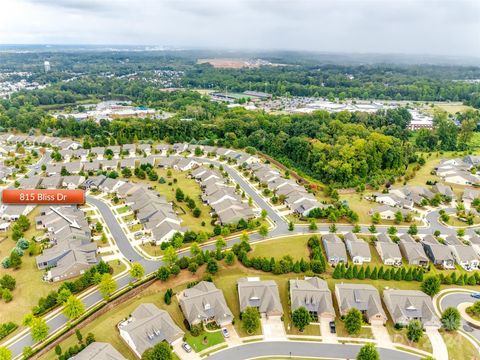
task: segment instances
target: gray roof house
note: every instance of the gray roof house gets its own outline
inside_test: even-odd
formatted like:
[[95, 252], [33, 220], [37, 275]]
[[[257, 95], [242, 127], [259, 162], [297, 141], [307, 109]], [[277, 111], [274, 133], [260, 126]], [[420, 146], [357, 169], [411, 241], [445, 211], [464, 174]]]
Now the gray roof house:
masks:
[[347, 263], [347, 255], [345, 245], [342, 241], [337, 235], [333, 234], [326, 234], [322, 236], [322, 241], [325, 251], [328, 263], [334, 265], [340, 262]]
[[424, 249], [426, 254], [430, 260], [434, 265], [442, 267], [445, 269], [454, 269], [454, 259], [448, 246], [441, 244], [431, 235], [426, 235], [422, 240], [422, 245]]
[[403, 256], [407, 261], [411, 265], [417, 265], [424, 266], [428, 265], [429, 260], [423, 248], [422, 244], [416, 241], [408, 234], [400, 235], [399, 247], [401, 252]]
[[352, 308], [356, 308], [363, 313], [366, 319], [370, 323], [380, 323], [384, 324], [387, 320], [387, 317], [382, 307], [378, 290], [374, 286], [367, 284], [335, 284], [335, 294], [339, 308], [340, 313], [343, 317]]
[[121, 355], [111, 344], [102, 342], [93, 342], [82, 350], [81, 352], [74, 356], [69, 359], [73, 360], [125, 360], [127, 359]]
[[344, 239], [348, 253], [350, 256], [354, 264], [362, 264], [366, 262], [371, 262], [371, 254], [369, 244], [363, 240], [358, 238], [354, 233], [350, 232], [344, 235]]
[[392, 241], [390, 237], [386, 233], [382, 233], [377, 236], [377, 240], [375, 243], [375, 247], [380, 257], [385, 265], [389, 265], [400, 266], [402, 263], [402, 256], [398, 245]]
[[434, 193], [438, 193], [443, 196], [453, 198], [454, 196], [454, 194], [451, 188], [451, 187], [441, 183], [436, 183], [436, 184], [432, 186], [432, 190]]
[[471, 207], [473, 201], [478, 198], [479, 200], [480, 198], [480, 191], [478, 190], [471, 189], [467, 188], [466, 187], [462, 196], [462, 200], [466, 209], [469, 210]]
[[202, 281], [194, 286], [183, 291], [177, 295], [178, 300], [185, 317], [190, 325], [194, 325], [200, 323], [215, 322], [217, 325], [222, 326], [232, 323], [233, 315], [226, 303], [223, 293], [210, 282]]
[[280, 317], [283, 315], [283, 310], [279, 294], [278, 287], [275, 281], [271, 280], [265, 280], [263, 281], [258, 278], [248, 277], [250, 278], [242, 278], [238, 279], [237, 284], [240, 308], [240, 312], [242, 312], [248, 307], [253, 307], [257, 308], [261, 315], [265, 315], [269, 317], [275, 316]]
[[316, 277], [312, 277], [301, 280], [289, 280], [289, 286], [291, 309], [293, 311], [301, 307], [305, 307], [315, 319], [319, 319], [320, 317], [332, 320], [335, 318], [335, 311], [333, 305], [331, 293], [325, 280]]
[[140, 358], [145, 351], [153, 347], [160, 342], [165, 341], [172, 344], [182, 340], [184, 333], [174, 322], [167, 311], [159, 309], [153, 303], [146, 303], [138, 306], [132, 313], [130, 317], [118, 324], [118, 327], [121, 337], [135, 354]]
[[435, 327], [439, 328], [441, 325], [440, 319], [436, 316], [431, 297], [422, 292], [417, 290], [402, 290], [386, 289], [383, 293], [384, 302], [393, 320], [393, 322], [405, 326], [412, 320], [420, 320], [424, 326]]

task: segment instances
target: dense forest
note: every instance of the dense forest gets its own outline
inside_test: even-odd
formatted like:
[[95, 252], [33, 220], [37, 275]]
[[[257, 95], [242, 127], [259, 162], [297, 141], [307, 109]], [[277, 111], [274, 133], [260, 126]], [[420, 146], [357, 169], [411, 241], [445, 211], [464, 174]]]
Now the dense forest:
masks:
[[[478, 84], [451, 80], [480, 78], [480, 69], [474, 67], [419, 65], [342, 65], [314, 64], [309, 58], [296, 65], [291, 59], [281, 59], [289, 66], [267, 67], [237, 70], [216, 69], [209, 65], [197, 65], [191, 57], [169, 55], [160, 60], [156, 55], [127, 54], [110, 53], [107, 57], [92, 53], [80, 55], [76, 54], [53, 54], [61, 71], [46, 73], [34, 72], [32, 76], [49, 82], [49, 86], [40, 90], [14, 92], [8, 100], [0, 100], [0, 125], [3, 131], [33, 132], [37, 128], [44, 134], [81, 138], [94, 145], [121, 144], [145, 140], [176, 142], [194, 142], [240, 148], [251, 146], [327, 184], [340, 187], [363, 185], [367, 183], [375, 186], [395, 176], [403, 176], [409, 164], [418, 160], [415, 154], [416, 150], [466, 150], [474, 131], [478, 131], [479, 111], [470, 111], [456, 117], [457, 125], [443, 112], [435, 113], [435, 130], [420, 130], [413, 142], [407, 127], [411, 119], [410, 112], [404, 108], [382, 111], [373, 114], [341, 112], [332, 114], [320, 111], [307, 115], [276, 115], [236, 108], [230, 109], [224, 104], [213, 102], [198, 92], [188, 90], [166, 91], [148, 80], [148, 74], [157, 68], [180, 69], [185, 74], [180, 81], [183, 87], [228, 87], [232, 92], [249, 89], [266, 90], [277, 95], [309, 95], [345, 98], [405, 99], [422, 101], [439, 100], [460, 100], [478, 106], [479, 97]], [[169, 120], [129, 119], [95, 122], [52, 117], [48, 110], [52, 106], [69, 106], [80, 101], [93, 101], [114, 98], [130, 99], [135, 105], [143, 105], [175, 113]], [[125, 73], [132, 71], [142, 72], [143, 76], [132, 79], [119, 76], [104, 76], [100, 73], [112, 63], [112, 72]], [[89, 72], [70, 81], [61, 81], [64, 74], [74, 70]], [[24, 65], [28, 69], [42, 58], [39, 54]], [[18, 66], [12, 57], [4, 66], [11, 68]]]

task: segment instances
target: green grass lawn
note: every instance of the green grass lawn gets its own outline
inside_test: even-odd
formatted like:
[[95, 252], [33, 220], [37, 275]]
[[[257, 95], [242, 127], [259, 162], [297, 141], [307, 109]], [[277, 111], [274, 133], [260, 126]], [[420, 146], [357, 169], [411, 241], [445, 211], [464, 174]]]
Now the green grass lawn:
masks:
[[129, 209], [129, 207], [127, 206], [123, 206], [123, 207], [116, 209], [116, 210], [118, 214], [122, 214], [126, 213]]
[[132, 214], [128, 214], [130, 215], [123, 216], [122, 219], [125, 223], [127, 223], [131, 221], [135, 220], [135, 216]]
[[[100, 316], [95, 317], [93, 321], [84, 327], [80, 332], [85, 336], [90, 332], [94, 334], [97, 341], [110, 343], [125, 357], [129, 360], [136, 360], [135, 356], [121, 339], [116, 326], [121, 320], [129, 316], [140, 304], [147, 303], [153, 303], [158, 307], [167, 311], [178, 326], [187, 333], [183, 323], [184, 318], [175, 296], [173, 297], [171, 305], [166, 305], [163, 300], [164, 291], [168, 288], [172, 288], [175, 294], [184, 289], [187, 283], [201, 277], [204, 271], [199, 271], [197, 276], [186, 272], [181, 273], [178, 277], [172, 278], [168, 281], [164, 283], [157, 281], [147, 289], [133, 298], [124, 302], [117, 306], [114, 310]], [[62, 349], [66, 349], [71, 346], [77, 343], [75, 335], [60, 343]], [[42, 357], [42, 359], [49, 360], [53, 360], [57, 358], [53, 349]], [[203, 338], [203, 333], [197, 340], [201, 342]]]
[[200, 336], [194, 337], [189, 334], [186, 335], [186, 342], [192, 347], [194, 351], [199, 352], [204, 350], [212, 346], [225, 342], [225, 340], [220, 330], [215, 332], [203, 332]]
[[[169, 201], [173, 202], [180, 219], [182, 220], [182, 225], [187, 227], [191, 230], [196, 232], [203, 231], [210, 233], [213, 231], [213, 226], [210, 224], [211, 218], [210, 214], [211, 210], [209, 206], [203, 204], [200, 196], [202, 193], [199, 184], [193, 179], [187, 178], [187, 172], [178, 171], [171, 169], [172, 174], [171, 178], [167, 176], [168, 169], [156, 169], [158, 175], [166, 180], [166, 184], [159, 184], [158, 181], [142, 180], [135, 178], [130, 179], [133, 182], [142, 182], [153, 188], [166, 198]], [[200, 217], [196, 218], [192, 215], [192, 211], [188, 208], [184, 202], [177, 202], [175, 196], [176, 188], [179, 188], [183, 191], [185, 195], [193, 199], [201, 211]], [[177, 179], [177, 183], [173, 183], [173, 179]], [[205, 222], [205, 226], [201, 226], [202, 222]], [[172, 181], [172, 185], [167, 185]]]
[[253, 250], [249, 255], [253, 257], [263, 257], [280, 259], [285, 255], [290, 255], [295, 260], [299, 260], [303, 258], [308, 261], [309, 253], [307, 243], [311, 235], [302, 235], [300, 236], [291, 236], [275, 240], [267, 241], [252, 246]]
[[119, 274], [125, 270], [126, 269], [126, 265], [122, 262], [115, 260], [111, 261], [107, 263], [112, 267], [113, 271], [113, 275], [115, 275]]
[[480, 355], [469, 341], [463, 336], [457, 332], [448, 332], [443, 330], [439, 330], [442, 336], [447, 347], [448, 353], [448, 358], [451, 360], [480, 360]]
[[405, 345], [419, 349], [428, 352], [432, 353], [432, 347], [430, 341], [425, 333], [419, 341], [420, 342], [414, 342], [410, 341], [407, 337], [407, 329], [405, 328], [397, 330], [395, 329], [391, 320], [387, 321], [387, 329], [393, 342]]
[[143, 229], [143, 225], [141, 224], [136, 224], [132, 225], [128, 227], [130, 231], [131, 232], [133, 233], [139, 231]]
[[[43, 281], [42, 279], [44, 272], [38, 269], [36, 265], [35, 256], [30, 256], [26, 253], [22, 258], [22, 265], [18, 270], [6, 269], [0, 266], [0, 277], [7, 273], [16, 279], [16, 287], [13, 292], [13, 300], [9, 303], [0, 300], [0, 322], [12, 321], [18, 324], [20, 324], [24, 316], [31, 311], [31, 308], [37, 304], [40, 297], [46, 296], [50, 291], [55, 290], [59, 287], [61, 283], [52, 283]], [[11, 231], [8, 231], [0, 242], [0, 259], [8, 257], [15, 246], [15, 242], [11, 238]], [[24, 235], [29, 240], [34, 236], [41, 236], [43, 231], [35, 230], [34, 219], [39, 213], [39, 209], [37, 206], [28, 216], [31, 223], [31, 227]]]
[[336, 326], [337, 336], [340, 337], [353, 337], [365, 339], [373, 339], [374, 337], [371, 328], [363, 326], [358, 334], [354, 335], [349, 334], [346, 330], [343, 321], [337, 318], [336, 322]]

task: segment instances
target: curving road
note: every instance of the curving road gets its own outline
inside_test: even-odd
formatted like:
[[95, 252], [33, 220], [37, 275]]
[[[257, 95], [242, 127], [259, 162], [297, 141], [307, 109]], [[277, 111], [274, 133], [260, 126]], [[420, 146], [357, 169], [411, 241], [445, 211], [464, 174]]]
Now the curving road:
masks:
[[[442, 311], [449, 307], [453, 307], [456, 308], [462, 303], [468, 302], [473, 303], [478, 300], [471, 297], [470, 293], [464, 292], [456, 292], [452, 293], [448, 293], [441, 297], [439, 305], [441, 311]], [[480, 342], [480, 329], [475, 328], [474, 329], [472, 325], [473, 331], [468, 333], [474, 337]], [[462, 318], [462, 327], [469, 323]]]
[[[355, 345], [323, 344], [308, 342], [309, 346], [304, 343], [278, 342], [262, 342], [243, 345], [241, 350], [237, 350], [241, 347], [232, 348], [211, 356], [217, 359], [232, 358], [230, 360], [251, 358], [265, 353], [265, 356], [274, 355], [281, 355], [274, 352], [284, 349], [283, 355], [297, 350], [299, 355], [305, 350], [305, 356], [337, 357], [340, 353], [342, 358], [354, 358], [359, 347]], [[308, 229], [308, 225], [296, 225], [293, 231], [288, 231], [288, 223], [259, 195], [251, 184], [247, 181], [233, 168], [215, 160], [202, 158], [194, 158], [200, 162], [217, 165], [222, 165], [231, 178], [240, 185], [259, 207], [266, 210], [270, 219], [276, 224], [267, 237], [272, 238], [295, 234], [306, 234], [311, 233]], [[126, 235], [120, 226], [110, 208], [103, 201], [87, 195], [87, 202], [97, 207], [105, 221], [119, 249], [126, 258], [133, 262], [138, 262], [142, 264], [147, 274], [154, 272], [165, 263], [160, 260], [152, 260], [146, 259], [134, 249]], [[438, 210], [427, 215], [428, 227], [419, 227], [419, 234], [427, 234], [432, 233], [437, 229], [446, 234], [455, 233], [455, 230], [446, 227], [438, 221]], [[7, 346], [12, 352], [14, 358], [21, 356], [24, 347], [36, 344], [32, 339], [28, 330], [24, 335], [12, 341], [7, 342]], [[389, 360], [418, 359], [414, 356], [406, 353], [385, 349], [380, 349], [383, 358], [388, 358]], [[60, 313], [51, 317], [47, 322], [50, 328], [50, 333], [54, 333], [66, 325], [67, 319]], [[87, 309], [103, 300], [98, 290], [94, 290], [81, 300]], [[116, 280], [119, 289], [126, 287], [133, 279], [128, 274]], [[36, 165], [31, 167], [29, 173], [34, 172], [36, 166], [48, 163], [51, 155], [47, 152]], [[352, 225], [337, 225], [338, 232], [346, 232], [352, 229]], [[323, 224], [318, 226], [317, 232], [329, 232], [329, 224]], [[241, 241], [238, 236], [227, 241], [228, 248]], [[254, 242], [265, 239], [258, 234], [251, 234], [250, 242]], [[387, 232], [387, 226], [377, 226], [377, 232]], [[205, 249], [214, 250], [215, 244], [202, 246]], [[398, 228], [400, 234], [407, 232], [408, 228]], [[179, 257], [190, 255], [188, 251], [179, 253]], [[368, 226], [362, 226], [362, 232], [368, 233]], [[468, 230], [473, 233], [473, 228]]]
[[[209, 360], [222, 360], [226, 359], [233, 360], [241, 360], [252, 359], [260, 357], [290, 357], [313, 358], [344, 359], [355, 359], [358, 352], [362, 345], [338, 344], [329, 344], [311, 341], [307, 342], [295, 341], [259, 341], [228, 348], [215, 353], [208, 357]], [[409, 353], [396, 350], [381, 348], [377, 348], [381, 359], [392, 360], [418, 360], [421, 358]]]

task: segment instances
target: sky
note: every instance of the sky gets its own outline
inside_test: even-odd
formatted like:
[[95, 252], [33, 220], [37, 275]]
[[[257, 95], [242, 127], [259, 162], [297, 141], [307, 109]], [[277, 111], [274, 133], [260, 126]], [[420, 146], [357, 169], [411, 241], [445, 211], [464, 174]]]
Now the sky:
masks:
[[184, 48], [201, 48], [271, 50], [283, 49], [351, 53], [388, 53], [445, 55], [459, 57], [480, 57], [480, 0], [475, 0], [0, 0], [0, 44], [98, 44], [151, 45]]

